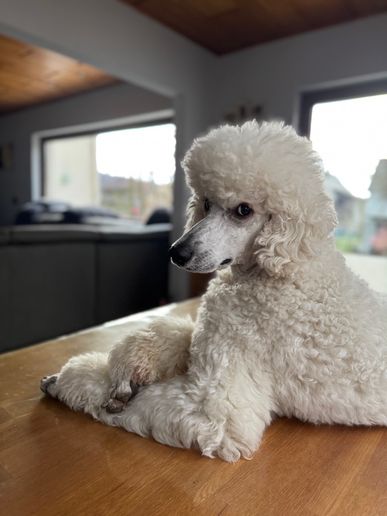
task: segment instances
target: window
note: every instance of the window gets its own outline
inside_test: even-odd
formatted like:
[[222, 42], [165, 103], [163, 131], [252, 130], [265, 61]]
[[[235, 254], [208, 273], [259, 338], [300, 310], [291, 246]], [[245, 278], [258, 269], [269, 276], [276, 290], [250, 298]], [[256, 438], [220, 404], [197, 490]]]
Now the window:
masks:
[[309, 101], [308, 112], [305, 116], [308, 121], [310, 139], [323, 160], [326, 173], [326, 188], [334, 201], [338, 216], [339, 224], [336, 230], [336, 245], [345, 255], [348, 264], [357, 273], [368, 281], [374, 289], [387, 292], [387, 84], [383, 93], [370, 95], [351, 96], [346, 92], [345, 98], [335, 98], [335, 91], [331, 92], [332, 99], [323, 98], [324, 102], [319, 102], [318, 94], [314, 94], [313, 102]]
[[175, 125], [171, 123], [115, 130], [43, 140], [43, 195], [47, 200], [64, 201], [76, 207], [97, 206], [107, 208], [126, 218], [145, 221], [155, 209], [161, 208], [172, 209], [172, 189], [175, 167]]

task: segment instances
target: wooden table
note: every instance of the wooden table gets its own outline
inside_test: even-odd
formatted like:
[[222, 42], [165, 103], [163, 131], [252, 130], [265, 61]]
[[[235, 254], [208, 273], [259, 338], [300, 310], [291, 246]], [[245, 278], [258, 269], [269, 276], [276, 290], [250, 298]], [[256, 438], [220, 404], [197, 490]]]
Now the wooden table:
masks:
[[387, 429], [373, 428], [317, 427], [286, 419], [277, 420], [266, 433], [261, 448], [251, 461], [240, 461], [234, 465], [201, 457], [197, 452], [170, 448], [94, 421], [86, 415], [72, 412], [56, 401], [44, 398], [39, 389], [39, 380], [43, 375], [56, 372], [70, 356], [86, 351], [106, 349], [135, 325], [143, 324], [150, 317], [170, 312], [194, 314], [197, 302], [192, 301], [133, 316], [90, 330], [0, 356], [0, 511], [4, 516], [21, 515], [155, 515], [219, 515], [387, 515]]

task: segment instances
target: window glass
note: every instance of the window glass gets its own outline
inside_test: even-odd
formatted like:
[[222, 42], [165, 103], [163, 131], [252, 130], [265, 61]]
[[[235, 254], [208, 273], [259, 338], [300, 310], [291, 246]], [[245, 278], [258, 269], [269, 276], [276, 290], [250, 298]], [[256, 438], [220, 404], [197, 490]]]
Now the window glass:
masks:
[[387, 292], [387, 94], [314, 104], [312, 108], [310, 137], [314, 147], [319, 153], [323, 160], [326, 172], [326, 188], [334, 200], [339, 220], [336, 236], [337, 247], [345, 254], [348, 264], [378, 290]]
[[146, 221], [152, 213], [159, 209], [172, 210], [172, 189], [175, 167], [175, 125], [171, 123], [103, 132], [88, 135], [62, 137], [45, 141], [43, 146], [44, 164], [43, 195], [47, 200], [64, 201], [76, 207], [98, 206], [110, 209], [121, 216], [134, 220]]
[[163, 125], [129, 129], [101, 133], [96, 136], [96, 150], [97, 170], [99, 175], [101, 198], [101, 204], [118, 212], [136, 219], [147, 219], [156, 208], [172, 208], [172, 186], [175, 168], [175, 124], [163, 124]]

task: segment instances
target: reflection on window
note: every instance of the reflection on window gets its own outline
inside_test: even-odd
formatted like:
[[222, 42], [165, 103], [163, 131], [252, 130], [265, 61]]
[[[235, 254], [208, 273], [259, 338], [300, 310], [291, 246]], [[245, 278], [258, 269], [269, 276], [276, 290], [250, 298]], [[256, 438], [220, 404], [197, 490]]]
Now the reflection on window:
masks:
[[44, 197], [50, 200], [64, 201], [76, 207], [97, 206], [107, 208], [126, 218], [144, 221], [156, 210], [160, 209], [172, 210], [172, 189], [175, 167], [175, 125], [170, 122], [165, 124], [111, 131], [85, 135], [52, 139], [44, 141]]
[[314, 147], [322, 157], [326, 172], [326, 188], [334, 200], [339, 220], [336, 236], [337, 247], [344, 252], [349, 265], [375, 288], [387, 292], [387, 94], [315, 104], [312, 111], [310, 136]]

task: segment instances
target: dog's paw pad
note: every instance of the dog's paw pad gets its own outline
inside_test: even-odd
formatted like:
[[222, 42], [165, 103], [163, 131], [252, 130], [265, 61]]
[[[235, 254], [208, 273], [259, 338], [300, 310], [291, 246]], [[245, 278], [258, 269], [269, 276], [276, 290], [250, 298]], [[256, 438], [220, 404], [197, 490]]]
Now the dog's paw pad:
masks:
[[123, 381], [114, 389], [111, 392], [110, 398], [113, 398], [123, 402], [126, 405], [130, 400], [133, 397], [137, 394], [138, 390], [138, 386], [132, 381]]
[[122, 393], [117, 393], [116, 396], [116, 401], [119, 401], [123, 403], [123, 404], [127, 404], [129, 400], [130, 400], [132, 396], [132, 392], [126, 392]]
[[111, 397], [123, 402], [125, 404], [129, 401], [132, 396], [132, 386], [130, 381], [123, 381], [116, 385], [111, 394]]
[[108, 413], [117, 413], [121, 412], [124, 408], [125, 404], [124, 402], [115, 398], [111, 398], [103, 405], [103, 409], [104, 407]]
[[50, 375], [42, 378], [40, 384], [40, 388], [43, 393], [50, 395], [52, 395], [50, 391], [50, 386], [54, 385], [57, 381], [58, 377], [58, 375]]

